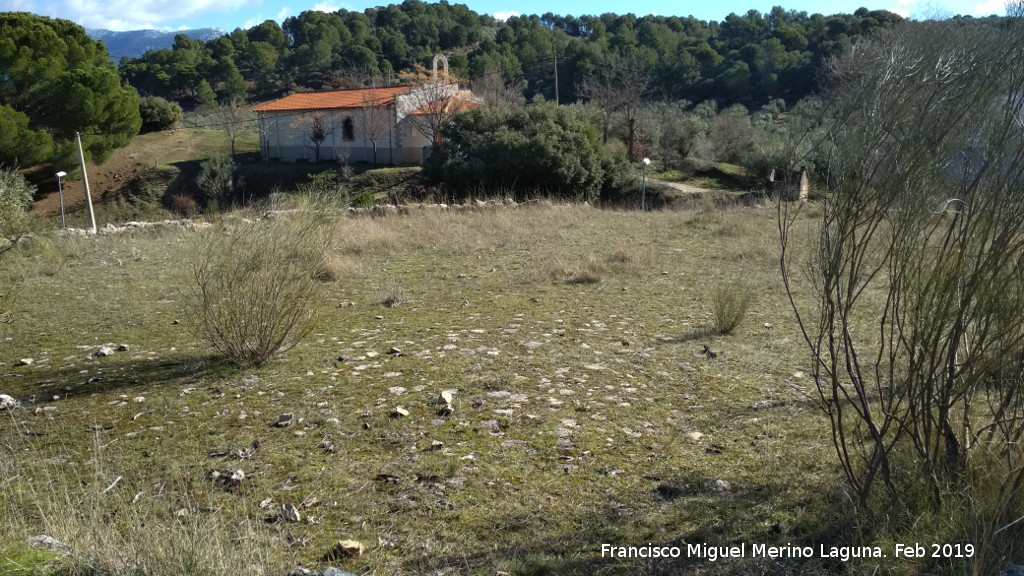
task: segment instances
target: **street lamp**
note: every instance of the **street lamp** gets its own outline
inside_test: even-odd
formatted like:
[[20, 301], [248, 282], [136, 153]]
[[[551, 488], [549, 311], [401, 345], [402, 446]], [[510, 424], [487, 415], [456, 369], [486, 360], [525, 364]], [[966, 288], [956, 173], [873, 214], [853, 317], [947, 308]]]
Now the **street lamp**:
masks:
[[646, 175], [646, 171], [647, 167], [651, 162], [649, 158], [643, 158], [642, 162], [643, 164], [643, 176], [642, 180], [641, 201], [641, 210], [644, 211], [645, 209], [645, 195]]
[[60, 203], [62, 223], [62, 228], [66, 228], [65, 212], [64, 207], [62, 192], [62, 188], [61, 179], [67, 176], [67, 173], [64, 171], [58, 171], [56, 175], [58, 182], [59, 197]]

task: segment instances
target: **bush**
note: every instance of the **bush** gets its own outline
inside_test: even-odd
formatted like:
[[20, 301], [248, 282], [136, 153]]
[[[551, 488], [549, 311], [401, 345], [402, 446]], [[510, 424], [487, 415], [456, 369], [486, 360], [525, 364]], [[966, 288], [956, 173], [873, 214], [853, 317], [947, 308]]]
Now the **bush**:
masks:
[[192, 329], [219, 352], [239, 366], [263, 365], [277, 353], [287, 351], [309, 333], [313, 324], [312, 311], [320, 299], [322, 283], [316, 279], [323, 275], [332, 228], [315, 218], [314, 210], [301, 208], [279, 219], [242, 225], [231, 233], [211, 232], [199, 239], [190, 258], [192, 282], [188, 317]]
[[182, 118], [183, 114], [181, 107], [177, 103], [169, 102], [161, 97], [141, 97], [139, 109], [142, 121], [141, 133], [160, 131], [174, 128]]
[[733, 280], [713, 287], [710, 295], [712, 308], [714, 316], [714, 330], [720, 334], [730, 334], [736, 329], [745, 317], [752, 303], [754, 294], [752, 289], [740, 280]]
[[481, 191], [514, 190], [521, 196], [538, 192], [589, 200], [595, 200], [604, 188], [609, 175], [598, 131], [586, 122], [581, 111], [572, 106], [537, 105], [523, 109], [501, 111], [480, 109], [456, 116], [444, 129], [443, 146], [424, 163], [424, 176], [429, 182], [443, 185], [455, 195], [464, 197]]
[[20, 220], [37, 189], [26, 180], [18, 171], [3, 168], [0, 172], [0, 236], [11, 236], [16, 222]]
[[212, 210], [218, 209], [220, 204], [231, 197], [243, 187], [243, 181], [237, 174], [236, 165], [230, 156], [219, 156], [208, 159], [200, 164], [200, 171], [197, 181], [197, 185], [207, 200], [207, 207]]

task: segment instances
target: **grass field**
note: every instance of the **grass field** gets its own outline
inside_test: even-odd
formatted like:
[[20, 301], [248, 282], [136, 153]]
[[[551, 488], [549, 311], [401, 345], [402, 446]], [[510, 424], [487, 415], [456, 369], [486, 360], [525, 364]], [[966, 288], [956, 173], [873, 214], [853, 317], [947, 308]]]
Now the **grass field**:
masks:
[[[645, 213], [602, 211], [584, 207], [541, 206], [530, 208], [353, 219], [340, 221], [332, 249], [332, 280], [313, 336], [264, 368], [239, 370], [223, 362], [182, 323], [193, 233], [177, 231], [41, 242], [0, 263], [7, 286], [17, 284], [11, 324], [4, 326], [0, 391], [23, 400], [23, 409], [0, 414], [0, 570], [7, 574], [44, 574], [70, 562], [25, 549], [24, 538], [45, 532], [77, 550], [77, 573], [117, 573], [137, 558], [146, 574], [287, 574], [293, 567], [334, 565], [359, 574], [630, 574], [873, 573], [913, 573], [914, 561], [847, 562], [825, 559], [642, 560], [601, 558], [601, 546], [694, 544], [853, 545], [865, 537], [849, 512], [826, 422], [815, 404], [808, 358], [779, 279], [774, 206]], [[750, 312], [728, 337], [714, 334], [710, 297], [716, 288], [739, 282], [754, 293]], [[367, 546], [359, 557], [325, 558], [336, 542], [350, 538]], [[236, 488], [211, 479], [211, 473], [242, 469], [246, 479]], [[444, 389], [453, 391], [454, 414], [441, 416], [432, 403]], [[283, 503], [300, 509], [300, 523], [280, 520]], [[107, 343], [127, 348], [102, 359], [94, 353]], [[284, 413], [294, 414], [291, 427], [273, 427]], [[410, 415], [393, 417], [397, 405]]]

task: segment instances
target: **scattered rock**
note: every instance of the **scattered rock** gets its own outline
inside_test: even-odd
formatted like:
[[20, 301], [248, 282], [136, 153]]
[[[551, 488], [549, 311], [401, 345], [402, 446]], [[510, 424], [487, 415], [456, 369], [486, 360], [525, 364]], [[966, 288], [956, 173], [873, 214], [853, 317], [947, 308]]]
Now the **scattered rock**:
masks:
[[285, 428], [291, 426], [294, 418], [292, 413], [285, 413], [280, 415], [278, 421], [272, 426], [280, 428]]
[[687, 434], [688, 438], [693, 441], [697, 441], [701, 440], [704, 436], [704, 434], [698, 431], [692, 431]]
[[24, 366], [30, 366], [34, 363], [34, 359], [32, 358], [22, 358], [14, 365], [19, 367]]
[[350, 572], [339, 569], [335, 567], [328, 567], [319, 572], [319, 576], [358, 576]]
[[714, 486], [714, 490], [717, 492], [723, 493], [731, 491], [731, 487], [730, 483], [724, 480], [720, 479], [715, 481]]
[[71, 548], [65, 544], [47, 535], [43, 534], [28, 538], [28, 545], [33, 548], [49, 550], [56, 553], [67, 556], [72, 553]]
[[410, 416], [410, 412], [402, 406], [396, 406], [392, 413], [392, 417], [398, 418]]
[[769, 322], [765, 322], [762, 326], [766, 329], [771, 329], [773, 326], [773, 324]]
[[20, 402], [8, 395], [4, 394], [0, 394], [0, 411], [9, 410], [13, 410], [20, 407]]
[[294, 506], [290, 504], [283, 504], [281, 510], [281, 517], [284, 521], [289, 522], [296, 522], [296, 523], [301, 521], [301, 515], [298, 509]]
[[95, 354], [96, 357], [106, 357], [110, 356], [114, 354], [114, 350], [109, 346], [102, 346]]
[[438, 407], [437, 414], [444, 416], [448, 416], [454, 413], [452, 404], [453, 398], [451, 391], [447, 390], [441, 392], [435, 403]]
[[240, 469], [232, 470], [228, 468], [223, 471], [214, 470], [210, 475], [211, 480], [229, 490], [237, 490], [245, 480], [245, 473]]
[[125, 344], [119, 344], [116, 350], [116, 351], [121, 352], [126, 352], [130, 350], [130, 349], [129, 345]]
[[324, 555], [323, 560], [327, 561], [338, 560], [353, 557], [358, 557], [365, 553], [366, 549], [365, 545], [360, 542], [353, 540], [342, 540], [338, 542]]
[[430, 445], [429, 450], [434, 451], [440, 451], [444, 446], [443, 442], [436, 440], [432, 440]]

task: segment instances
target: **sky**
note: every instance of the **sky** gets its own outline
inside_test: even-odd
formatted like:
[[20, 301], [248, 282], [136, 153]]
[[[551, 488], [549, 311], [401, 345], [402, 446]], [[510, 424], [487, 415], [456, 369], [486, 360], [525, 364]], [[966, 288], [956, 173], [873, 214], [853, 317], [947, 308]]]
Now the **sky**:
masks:
[[[362, 11], [367, 8], [401, 2], [394, 0], [0, 0], [0, 11], [21, 11], [70, 20], [88, 28], [100, 28], [119, 31], [141, 29], [179, 30], [210, 27], [230, 31], [239, 27], [247, 29], [269, 19], [282, 20], [308, 10], [335, 11], [339, 9]], [[510, 16], [551, 13], [576, 16], [607, 13], [632, 13], [637, 15], [692, 16], [702, 20], [722, 21], [729, 13], [744, 14], [752, 9], [767, 13], [776, 4], [786, 9], [824, 14], [851, 13], [862, 6], [872, 9], [884, 9], [915, 19], [961, 14], [974, 16], [1001, 15], [1005, 13], [1004, 0], [842, 0], [826, 3], [808, 0], [776, 1], [757, 5], [753, 0], [719, 0], [715, 2], [682, 2], [678, 0], [565, 0], [555, 3], [543, 0], [449, 0], [452, 4], [464, 3], [473, 11], [504, 19]]]

